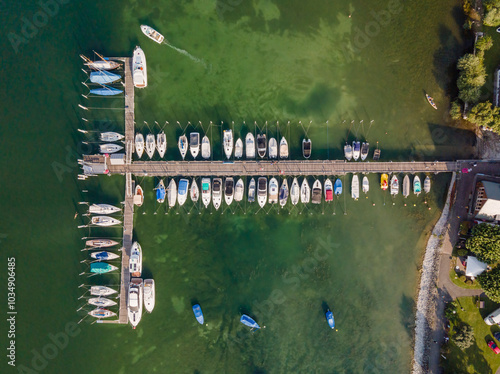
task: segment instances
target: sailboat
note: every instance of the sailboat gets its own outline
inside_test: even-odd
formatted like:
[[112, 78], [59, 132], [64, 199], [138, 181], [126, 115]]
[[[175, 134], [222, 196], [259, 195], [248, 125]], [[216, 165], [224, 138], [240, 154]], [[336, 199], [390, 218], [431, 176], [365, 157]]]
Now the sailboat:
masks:
[[99, 261], [104, 261], [113, 260], [119, 258], [119, 255], [116, 254], [111, 252], [105, 251], [97, 251], [99, 252], [94, 252], [90, 254], [91, 257]]
[[166, 152], [167, 146], [167, 141], [165, 133], [162, 131], [161, 133], [157, 134], [156, 144], [158, 152], [160, 156], [160, 158], [163, 158]]
[[279, 186], [277, 181], [274, 177], [270, 179], [269, 184], [269, 188], [268, 186], [269, 192], [269, 204], [278, 203]]
[[142, 317], [143, 303], [143, 280], [140, 278], [133, 278], [129, 284], [129, 288], [127, 302], [128, 318], [134, 330], [139, 323]]
[[142, 273], [142, 249], [139, 243], [137, 241], [132, 244], [131, 251], [129, 259], [129, 270], [132, 278], [133, 277], [140, 277]]
[[214, 178], [213, 181], [212, 194], [212, 198], [213, 204], [216, 210], [218, 210], [221, 204], [222, 200], [222, 179], [220, 178]]
[[113, 306], [117, 304], [115, 301], [102, 297], [97, 297], [95, 298], [89, 298], [87, 302], [88, 304], [103, 308]]
[[431, 188], [431, 181], [429, 176], [426, 176], [425, 180], [424, 181], [424, 191], [425, 193], [429, 193]]
[[397, 195], [399, 192], [399, 183], [398, 179], [396, 175], [393, 175], [391, 179], [391, 186], [390, 191], [391, 195]]
[[112, 317], [117, 315], [113, 312], [107, 309], [101, 308], [97, 308], [93, 310], [89, 312], [88, 311], [88, 315], [99, 319]]
[[244, 184], [242, 179], [240, 177], [235, 185], [234, 200], [238, 202], [241, 201], [242, 201], [244, 193]]
[[285, 159], [289, 157], [289, 153], [288, 144], [286, 138], [283, 136], [280, 141], [280, 146], [279, 155], [281, 159]]
[[279, 195], [279, 202], [281, 207], [284, 207], [286, 204], [288, 199], [289, 191], [288, 185], [287, 178], [284, 178], [280, 188]]
[[108, 296], [118, 292], [115, 290], [111, 288], [106, 286], [102, 286], [98, 285], [99, 286], [91, 286], [90, 289], [90, 294], [94, 296]]
[[107, 239], [90, 239], [92, 240], [87, 240], [85, 243], [86, 246], [94, 248], [105, 248], [114, 246], [119, 244], [118, 242], [113, 240]]
[[137, 154], [138, 158], [141, 158], [144, 151], [144, 138], [142, 134], [141, 133], [137, 133], [135, 136], [135, 150]]
[[121, 208], [108, 204], [93, 204], [89, 206], [89, 213], [92, 214], [113, 214], [121, 211]]
[[205, 135], [202, 140], [201, 147], [201, 152], [202, 158], [207, 159], [209, 159], [211, 155], [211, 153], [210, 142], [208, 136]]
[[251, 203], [255, 201], [256, 189], [256, 185], [255, 180], [253, 177], [250, 181], [249, 185], [248, 194], [248, 203], [249, 201]]
[[111, 143], [106, 143], [108, 144], [104, 144], [100, 145], [100, 153], [110, 154], [113, 153], [117, 152], [123, 149], [123, 146]]
[[153, 279], [146, 279], [145, 281], [144, 279], [143, 290], [144, 306], [147, 312], [150, 313], [153, 311], [155, 304], [155, 283]]
[[341, 195], [342, 193], [343, 188], [342, 185], [342, 181], [338, 178], [337, 178], [334, 185], [334, 193], [337, 197]]
[[203, 325], [204, 323], [204, 318], [202, 310], [199, 304], [194, 304], [196, 305], [193, 305], [192, 309], [196, 319], [197, 320], [199, 324]]
[[210, 203], [211, 199], [211, 183], [210, 178], [203, 178], [201, 182], [202, 192], [202, 201], [205, 207], [206, 209]]
[[358, 174], [354, 174], [352, 178], [351, 189], [351, 196], [354, 200], [358, 200], [359, 196], [359, 179], [357, 175]]
[[113, 70], [119, 67], [120, 65], [119, 63], [105, 58], [96, 52], [94, 52], [97, 56], [101, 58], [101, 60], [95, 61], [90, 60], [90, 59], [83, 55], [79, 55], [85, 62], [83, 64], [91, 69], [100, 71], [107, 70]]
[[272, 136], [269, 140], [269, 158], [272, 159], [276, 159], [278, 156], [278, 147], [277, 140], [273, 137]]
[[240, 159], [243, 155], [243, 143], [241, 139], [242, 138], [238, 138], [235, 144], [235, 158]]
[[91, 218], [91, 224], [99, 226], [111, 226], [116, 225], [121, 223], [122, 222], [118, 220], [108, 216], [95, 216]]
[[115, 266], [104, 262], [95, 262], [90, 264], [90, 271], [91, 273], [100, 274], [104, 274], [113, 271], [118, 270], [118, 267]]
[[301, 185], [301, 190], [300, 194], [301, 202], [304, 204], [306, 204], [310, 202], [310, 198], [311, 192], [309, 184], [306, 177], [304, 177], [304, 178]]
[[141, 207], [144, 201], [144, 193], [142, 188], [140, 185], [136, 185], [135, 189], [134, 198], [133, 197], [134, 204]]
[[225, 180], [224, 191], [224, 195], [225, 201], [228, 206], [231, 205], [232, 202], [234, 198], [234, 179], [231, 177], [226, 177]]
[[121, 76], [107, 71], [94, 71], [90, 73], [90, 81], [93, 83], [104, 85], [105, 84], [109, 84], [121, 79]]
[[258, 189], [257, 193], [258, 203], [261, 208], [263, 208], [267, 201], [267, 178], [263, 177], [259, 177], [258, 182]]
[[312, 203], [315, 204], [321, 204], [322, 188], [321, 182], [317, 179], [316, 179], [313, 185], [312, 192]]
[[155, 138], [153, 134], [148, 134], [146, 137], [146, 145], [145, 143], [146, 153], [151, 160], [154, 155], [155, 149], [156, 149]]
[[178, 144], [179, 150], [183, 161], [187, 153], [188, 147], [188, 141], [186, 135], [182, 135], [179, 137]]
[[162, 178], [160, 180], [156, 188], [156, 195], [157, 201], [158, 203], [162, 203], [165, 201], [166, 193], [166, 189]]
[[333, 185], [330, 179], [328, 177], [325, 181], [324, 185], [325, 199], [326, 202], [330, 202], [333, 201]]
[[178, 192], [178, 202], [180, 206], [184, 205], [187, 199], [187, 197], [189, 186], [189, 181], [186, 179], [182, 179], [179, 181]]
[[190, 152], [193, 158], [196, 159], [197, 155], [199, 154], [200, 146], [200, 134], [197, 132], [195, 132], [190, 134]]
[[311, 155], [311, 153], [312, 143], [310, 139], [303, 139], [302, 144], [303, 157], [307, 159], [309, 159]]
[[403, 195], [406, 199], [410, 194], [410, 180], [408, 175], [405, 175], [404, 179], [403, 180]]
[[296, 205], [298, 203], [300, 196], [300, 187], [297, 178], [295, 177], [291, 185], [290, 192], [290, 196], [292, 205]]
[[344, 153], [345, 157], [349, 162], [352, 159], [353, 155], [353, 149], [351, 145], [346, 142], [344, 148]]
[[106, 85], [102, 85], [102, 87], [94, 88], [95, 89], [90, 89], [88, 93], [101, 96], [114, 96], [124, 92], [121, 90]]
[[122, 140], [124, 137], [125, 136], [121, 134], [116, 132], [102, 132], [104, 133], [100, 133], [100, 140], [104, 142], [114, 142]]
[[331, 329], [334, 329], [335, 327], [335, 323], [333, 314], [329, 309], [325, 314], [327, 321], [328, 324]]
[[223, 133], [223, 144], [224, 152], [226, 156], [227, 159], [230, 159], [233, 151], [233, 137], [232, 130], [228, 129], [230, 130], [224, 130]]
[[243, 314], [240, 319], [240, 322], [247, 326], [252, 328], [253, 329], [260, 329], [260, 326], [249, 316], [245, 314]]
[[415, 195], [419, 196], [419, 193], [420, 195], [422, 189], [421, 188], [421, 182], [419, 177], [417, 176], [414, 177], [413, 186], [413, 191]]
[[360, 142], [358, 141], [353, 141], [352, 145], [353, 151], [353, 160], [356, 161], [359, 159], [360, 153]]
[[259, 157], [263, 158], [264, 156], [265, 158], [267, 147], [267, 142], [266, 135], [264, 134], [260, 134], [258, 135], [257, 136], [257, 150]]
[[383, 190], [387, 190], [388, 188], [388, 174], [383, 173], [381, 177], [381, 189]]
[[143, 88], [147, 87], [147, 68], [145, 55], [142, 49], [137, 45], [133, 53], [133, 61], [132, 68], [133, 82], [135, 87], [139, 88]]
[[164, 40], [164, 36], [157, 31], [151, 27], [146, 25], [141, 25], [140, 27], [142, 32], [149, 38], [158, 43], [159, 44], [161, 44]]
[[361, 148], [361, 160], [364, 161], [368, 157], [369, 149], [369, 143], [367, 142], [363, 142]]
[[246, 136], [245, 141], [246, 149], [245, 147], [246, 153], [246, 157], [247, 159], [251, 159], [255, 158], [255, 141], [254, 136], [250, 131]]
[[368, 176], [364, 176], [362, 182], [362, 189], [363, 193], [367, 194], [369, 191], [369, 181], [367, 177]]
[[193, 179], [190, 190], [190, 197], [193, 202], [197, 202], [199, 198], [199, 189], [196, 181], [193, 177]]
[[176, 184], [175, 179], [172, 178], [168, 186], [167, 192], [168, 204], [170, 208], [174, 207], [176, 203], [177, 195], [177, 188]]

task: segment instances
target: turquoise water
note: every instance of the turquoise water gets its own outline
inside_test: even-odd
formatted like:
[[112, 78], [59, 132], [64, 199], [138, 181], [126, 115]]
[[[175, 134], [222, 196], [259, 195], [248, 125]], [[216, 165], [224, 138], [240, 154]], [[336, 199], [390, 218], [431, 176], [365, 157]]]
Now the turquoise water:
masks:
[[[16, 336], [17, 364], [49, 373], [216, 372], [400, 373], [409, 371], [417, 275], [426, 237], [442, 206], [449, 175], [434, 176], [431, 196], [392, 199], [378, 188], [378, 175], [370, 175], [371, 192], [356, 203], [347, 196], [327, 206], [261, 211], [243, 204], [223, 213], [190, 206], [169, 211], [154, 202], [154, 178], [138, 179], [146, 192], [146, 204], [137, 210], [134, 235], [144, 250], [144, 276], [153, 276], [157, 284], [157, 306], [134, 331], [128, 326], [91, 325], [87, 318], [57, 352], [50, 352], [51, 337], [82, 318], [79, 284], [89, 282], [78, 274], [84, 270], [81, 237], [90, 233], [75, 226], [86, 223], [85, 217], [72, 218], [76, 211], [83, 212], [79, 200], [117, 204], [123, 200], [124, 178], [120, 176], [94, 178], [84, 182], [77, 181], [76, 157], [92, 150], [79, 142], [93, 139], [78, 133], [76, 128], [122, 130], [122, 99], [86, 100], [79, 53], [91, 54], [93, 49], [110, 56], [129, 55], [138, 43], [148, 56], [149, 88], [136, 92], [136, 120], [139, 131], [157, 133], [163, 125], [168, 138], [167, 158], [180, 159], [174, 141], [190, 120], [187, 130], [208, 131], [214, 144], [214, 159], [221, 158], [220, 131], [233, 125], [237, 137], [258, 126], [273, 134], [278, 130], [288, 137], [293, 158], [300, 158], [300, 141], [305, 135], [313, 139], [313, 159], [341, 158], [343, 142], [359, 137], [380, 146], [384, 160], [469, 158], [475, 141], [472, 134], [449, 127], [446, 115], [453, 63], [461, 53], [461, 23], [457, 1], [423, 2], [389, 8], [389, 2], [353, 1], [347, 3], [264, 1], [117, 2], [63, 4], [32, 37], [22, 36], [24, 19], [32, 22], [41, 6], [25, 2], [0, 5], [4, 35], [2, 46], [1, 140], [2, 214], [0, 221], [2, 262], [7, 268], [7, 257], [16, 256]], [[145, 39], [138, 28], [144, 22], [160, 30], [172, 45], [194, 57]], [[242, 312], [252, 315], [264, 328], [251, 334], [238, 321]], [[208, 326], [198, 326], [190, 309], [192, 301], [201, 303]], [[334, 312], [339, 331], [329, 330], [322, 311], [328, 305]], [[436, 112], [425, 102], [424, 90], [434, 97], [439, 108]], [[120, 229], [90, 232], [119, 238]], [[117, 274], [91, 281], [118, 284]], [[13, 47], [12, 34], [24, 37], [26, 42]], [[5, 323], [0, 329], [2, 345], [7, 346]], [[2, 357], [2, 372], [14, 372]], [[106, 109], [79, 110], [77, 104]], [[6, 286], [1, 286], [0, 299], [6, 301]], [[0, 272], [0, 284], [6, 285], [5, 272]], [[38, 352], [48, 358], [36, 361]]]

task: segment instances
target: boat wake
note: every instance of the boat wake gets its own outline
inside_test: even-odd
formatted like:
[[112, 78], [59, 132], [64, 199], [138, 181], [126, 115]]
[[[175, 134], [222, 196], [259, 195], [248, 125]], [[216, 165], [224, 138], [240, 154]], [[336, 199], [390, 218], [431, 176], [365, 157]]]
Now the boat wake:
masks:
[[168, 43], [168, 41], [165, 41], [162, 43], [170, 47], [180, 53], [186, 56], [196, 63], [200, 63], [201, 64], [206, 68], [208, 68], [208, 67], [204, 60], [198, 58], [192, 55], [188, 52], [187, 51], [176, 47]]

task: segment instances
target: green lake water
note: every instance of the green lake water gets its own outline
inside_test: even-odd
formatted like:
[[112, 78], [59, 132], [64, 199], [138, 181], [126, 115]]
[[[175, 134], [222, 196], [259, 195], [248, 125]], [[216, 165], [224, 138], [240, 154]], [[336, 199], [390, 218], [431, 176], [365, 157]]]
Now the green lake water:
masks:
[[[175, 138], [185, 130], [207, 132], [214, 144], [213, 159], [221, 159], [220, 136], [222, 128], [234, 128], [237, 137], [255, 130], [254, 122], [270, 136], [278, 131], [288, 137], [292, 158], [301, 158], [300, 143], [304, 135], [313, 139], [313, 159], [340, 159], [345, 140], [365, 139], [382, 150], [382, 160], [429, 160], [471, 157], [474, 144], [473, 133], [449, 127], [447, 115], [448, 95], [453, 95], [453, 65], [462, 52], [462, 19], [458, 0], [412, 2], [357, 0], [347, 2], [279, 0], [173, 1], [131, 1], [83, 2], [69, 1], [51, 10], [51, 16], [40, 15], [41, 4], [24, 1], [0, 5], [2, 27], [0, 141], [2, 193], [0, 227], [1, 264], [0, 279], [0, 311], [6, 315], [8, 257], [16, 257], [16, 364], [45, 373], [400, 373], [410, 370], [417, 275], [427, 236], [443, 205], [450, 174], [432, 176], [433, 188], [430, 196], [392, 198], [378, 188], [380, 175], [370, 175], [371, 191], [355, 203], [348, 195], [329, 205], [260, 210], [245, 203], [222, 211], [200, 209], [188, 202], [185, 207], [168, 210], [154, 201], [154, 178], [138, 178], [146, 193], [146, 203], [136, 210], [134, 236], [144, 250], [144, 277], [155, 277], [157, 295], [155, 312], [144, 316], [138, 327], [91, 324], [88, 317], [55, 353], [50, 338], [83, 317], [80, 284], [91, 282], [78, 274], [86, 270], [81, 236], [121, 236], [120, 229], [92, 230], [75, 228], [87, 222], [86, 217], [73, 218], [75, 211], [84, 212], [78, 201], [118, 204], [124, 199], [124, 176], [77, 181], [76, 157], [93, 150], [79, 142], [93, 140], [76, 129], [123, 131], [123, 99], [86, 99], [80, 52], [90, 56], [93, 49], [109, 56], [128, 56], [139, 43], [148, 57], [149, 87], [136, 92], [136, 119], [138, 131], [158, 133], [164, 127], [168, 142], [167, 159], [180, 159]], [[139, 31], [143, 22], [162, 32], [174, 48], [153, 43]], [[252, 315], [264, 329], [251, 333], [238, 320], [243, 312]], [[193, 302], [201, 303], [207, 326], [199, 326], [190, 310]], [[330, 331], [323, 316], [326, 305], [334, 312], [338, 331]], [[0, 327], [0, 341], [5, 353], [8, 344], [6, 321]], [[118, 284], [118, 274], [91, 280], [94, 283]], [[424, 91], [433, 96], [440, 110], [434, 111], [425, 100]], [[15, 373], [2, 354], [0, 372]], [[344, 191], [349, 191], [351, 175], [344, 178]], [[97, 109], [81, 111], [78, 104]], [[38, 28], [22, 26], [36, 21]]]

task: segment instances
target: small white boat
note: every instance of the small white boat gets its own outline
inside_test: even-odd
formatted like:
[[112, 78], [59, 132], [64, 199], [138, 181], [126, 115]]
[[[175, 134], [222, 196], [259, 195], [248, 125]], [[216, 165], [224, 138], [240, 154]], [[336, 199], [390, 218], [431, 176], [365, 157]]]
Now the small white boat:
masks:
[[312, 198], [311, 200], [312, 204], [319, 204], [321, 203], [322, 191], [322, 187], [321, 182], [317, 179], [316, 179], [313, 185], [312, 192]]
[[301, 185], [300, 197], [303, 204], [306, 204], [310, 202], [311, 192], [311, 190], [308, 182], [306, 177], [305, 176]]
[[141, 158], [144, 151], [144, 146], [145, 144], [143, 135], [141, 133], [137, 133], [135, 136], [135, 150], [138, 156], [138, 158]]
[[113, 240], [107, 239], [90, 239], [92, 240], [87, 240], [85, 243], [86, 246], [94, 248], [102, 248], [111, 247], [119, 244], [118, 242]]
[[104, 142], [114, 142], [122, 140], [124, 137], [125, 136], [116, 132], [104, 132], [100, 134], [100, 140]]
[[257, 149], [259, 157], [264, 158], [267, 150], [267, 142], [266, 135], [264, 134], [261, 134], [257, 135]]
[[419, 177], [417, 176], [414, 177], [413, 186], [413, 191], [416, 196], [419, 196], [422, 190], [421, 187], [421, 182]]
[[303, 139], [302, 143], [303, 157], [307, 159], [309, 159], [311, 155], [312, 147], [312, 143], [311, 139]]
[[94, 296], [108, 296], [118, 292], [115, 290], [109, 287], [103, 286], [91, 286], [90, 289], [90, 294]]
[[144, 193], [142, 188], [140, 185], [136, 185], [135, 189], [134, 198], [133, 197], [134, 204], [141, 207], [144, 201]]
[[222, 179], [220, 178], [214, 178], [213, 180], [212, 193], [212, 198], [213, 204], [216, 210], [218, 210], [221, 205], [222, 199]]
[[210, 142], [208, 136], [205, 135], [202, 140], [201, 147], [201, 152], [202, 158], [207, 159], [209, 159], [211, 155], [211, 153]]
[[359, 141], [354, 141], [352, 142], [353, 156], [353, 160], [356, 161], [358, 160], [360, 156], [361, 146]]
[[119, 63], [108, 59], [104, 57], [96, 52], [94, 53], [102, 60], [94, 61], [90, 60], [90, 59], [83, 55], [79, 56], [85, 61], [84, 64], [86, 66], [93, 70], [102, 71], [112, 70], [117, 68], [121, 65]]
[[250, 202], [251, 203], [255, 201], [256, 191], [256, 183], [254, 178], [253, 177], [250, 181], [249, 185], [248, 194], [248, 202]]
[[205, 207], [206, 209], [210, 203], [211, 199], [211, 183], [210, 178], [203, 178], [201, 182], [202, 197], [202, 201]]
[[300, 196], [300, 187], [297, 178], [295, 177], [291, 185], [290, 192], [290, 196], [292, 205], [296, 205], [298, 203]]
[[168, 186], [167, 191], [168, 204], [170, 208], [174, 207], [176, 203], [177, 195], [177, 188], [175, 180], [172, 178]]
[[393, 175], [391, 179], [391, 183], [390, 190], [391, 195], [397, 195], [399, 192], [399, 181], [396, 175]]
[[235, 186], [234, 196], [234, 200], [238, 202], [241, 201], [242, 201], [244, 193], [244, 184], [242, 179], [240, 178], [239, 178]]
[[272, 159], [276, 159], [278, 156], [278, 147], [277, 140], [273, 137], [272, 136], [269, 140], [269, 158]]
[[259, 177], [258, 181], [258, 185], [257, 196], [259, 206], [262, 208], [264, 207], [267, 201], [267, 192], [268, 194], [267, 187], [267, 178], [263, 177]]
[[271, 204], [278, 203], [279, 187], [277, 180], [274, 177], [270, 179], [269, 186], [269, 203]]
[[196, 159], [197, 155], [198, 156], [200, 148], [200, 134], [196, 132], [190, 134], [190, 152], [193, 158]]
[[240, 158], [243, 156], [243, 143], [241, 139], [242, 138], [238, 138], [235, 144], [235, 158], [239, 159]]
[[143, 303], [143, 280], [139, 278], [133, 278], [129, 284], [127, 303], [128, 316], [130, 324], [132, 325], [133, 329], [135, 329], [139, 323], [142, 317]]
[[223, 144], [224, 152], [225, 154], [227, 159], [230, 159], [233, 151], [233, 137], [232, 130], [224, 130], [223, 133]]
[[123, 146], [111, 143], [106, 143], [108, 144], [104, 144], [100, 145], [100, 153], [110, 154], [113, 153], [117, 152], [123, 149]]
[[151, 313], [153, 311], [155, 304], [155, 283], [153, 279], [147, 279], [145, 280], [144, 281], [143, 289], [144, 297], [144, 306], [147, 312]]
[[404, 179], [403, 180], [403, 195], [406, 199], [410, 194], [410, 180], [408, 175], [405, 175]]
[[102, 308], [97, 308], [93, 310], [89, 312], [88, 311], [88, 315], [92, 316], [99, 319], [112, 317], [117, 315], [113, 312], [109, 310]]
[[232, 202], [234, 198], [234, 179], [231, 177], [227, 177], [225, 180], [224, 191], [224, 195], [225, 201], [227, 205], [231, 205]]
[[118, 220], [108, 216], [95, 216], [91, 218], [91, 224], [99, 226], [110, 226], [117, 225], [121, 223], [122, 222]]
[[180, 206], [184, 205], [185, 201], [186, 203], [189, 187], [189, 181], [186, 179], [182, 179], [179, 181], [178, 190], [178, 202]]
[[425, 193], [429, 193], [431, 188], [431, 181], [429, 176], [426, 176], [425, 180], [424, 181], [424, 191]]
[[325, 180], [324, 187], [324, 194], [325, 200], [326, 202], [330, 202], [333, 201], [333, 185], [332, 181], [328, 178]]
[[162, 131], [161, 133], [157, 134], [156, 144], [158, 152], [161, 158], [163, 158], [166, 152], [167, 146], [167, 141], [165, 133]]
[[289, 193], [288, 183], [286, 178], [284, 178], [281, 186], [279, 192], [279, 202], [281, 207], [284, 207], [286, 204], [288, 199]]
[[351, 196], [354, 200], [358, 200], [359, 198], [359, 176], [358, 178], [357, 174], [354, 174], [352, 178], [351, 189]]
[[362, 189], [363, 193], [367, 194], [369, 191], [369, 181], [367, 177], [368, 176], [364, 176], [362, 182]]
[[103, 308], [113, 306], [118, 304], [115, 301], [108, 299], [104, 297], [97, 297], [95, 298], [89, 298], [87, 302], [88, 302], [88, 304], [96, 306]]
[[363, 142], [361, 148], [361, 154], [360, 156], [362, 161], [366, 160], [367, 157], [369, 152], [369, 143], [367, 142]]
[[156, 149], [155, 138], [153, 134], [148, 134], [146, 137], [146, 145], [145, 143], [146, 153], [151, 160], [154, 155], [155, 149]]
[[159, 44], [161, 44], [164, 40], [164, 36], [155, 30], [151, 27], [146, 25], [141, 25], [140, 27], [142, 32], [149, 38], [158, 43]]
[[140, 277], [142, 273], [142, 249], [139, 243], [137, 241], [132, 244], [131, 251], [129, 259], [129, 270], [132, 278], [133, 277]]
[[199, 198], [199, 189], [195, 179], [193, 177], [193, 179], [190, 190], [190, 197], [193, 202], [197, 202]]
[[249, 132], [246, 136], [245, 141], [246, 147], [245, 149], [246, 153], [246, 157], [247, 159], [251, 159], [255, 158], [255, 141], [254, 136], [253, 134]]
[[179, 137], [178, 144], [179, 150], [183, 161], [187, 153], [188, 147], [188, 141], [186, 135], [183, 135]]
[[121, 208], [108, 204], [93, 204], [89, 206], [89, 213], [92, 214], [113, 214], [121, 211]]
[[93, 252], [90, 254], [91, 258], [92, 258], [99, 261], [105, 261], [112, 260], [116, 259], [120, 257], [119, 255], [111, 252], [105, 251], [99, 251], [97, 252]]
[[345, 146], [344, 147], [344, 153], [345, 157], [349, 162], [352, 158], [353, 154], [352, 146], [346, 142]]
[[134, 49], [133, 58], [132, 71], [134, 86], [138, 88], [145, 88], [147, 85], [147, 68], [145, 55], [142, 49], [138, 46]]
[[280, 158], [285, 159], [289, 157], [289, 153], [288, 144], [286, 138], [283, 136], [280, 141], [280, 147], [279, 154]]

